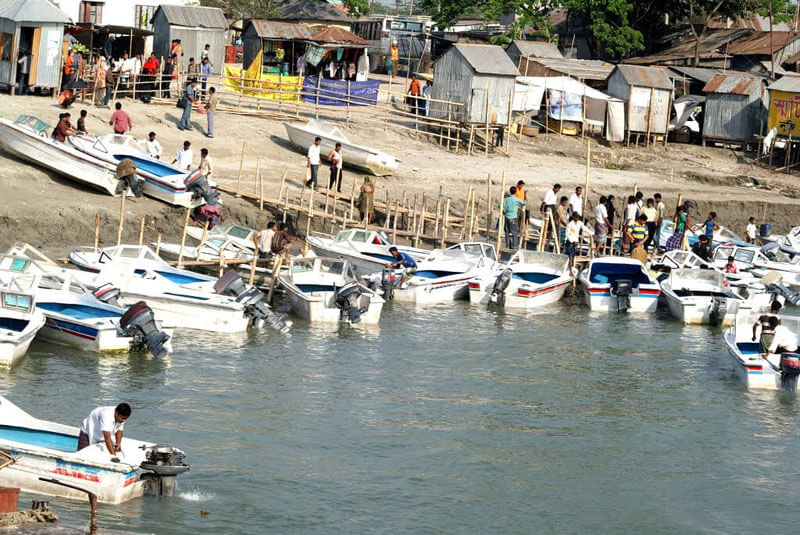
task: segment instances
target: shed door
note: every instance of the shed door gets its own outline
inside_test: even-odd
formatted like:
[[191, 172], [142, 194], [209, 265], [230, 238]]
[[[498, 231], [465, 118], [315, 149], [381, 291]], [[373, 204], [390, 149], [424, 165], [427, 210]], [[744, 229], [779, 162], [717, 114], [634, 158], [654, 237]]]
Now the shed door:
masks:
[[36, 86], [38, 71], [39, 53], [41, 38], [41, 28], [37, 27], [33, 29], [32, 42], [29, 63], [29, 74], [28, 85], [32, 87]]
[[485, 123], [487, 118], [486, 115], [486, 98], [487, 96], [486, 89], [478, 88], [473, 88], [472, 91], [469, 114], [469, 123]]

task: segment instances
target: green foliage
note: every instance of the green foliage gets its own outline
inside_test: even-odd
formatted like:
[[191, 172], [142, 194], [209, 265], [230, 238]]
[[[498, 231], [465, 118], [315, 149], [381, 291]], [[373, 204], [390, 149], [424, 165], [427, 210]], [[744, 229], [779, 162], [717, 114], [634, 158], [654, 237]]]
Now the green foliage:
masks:
[[216, 7], [221, 8], [228, 17], [236, 19], [241, 18], [250, 18], [265, 19], [278, 18], [281, 14], [281, 0], [200, 0], [200, 5], [210, 7]]
[[369, 15], [371, 11], [370, 6], [368, 0], [343, 0], [343, 4], [347, 7], [351, 16], [355, 17], [359, 17]]

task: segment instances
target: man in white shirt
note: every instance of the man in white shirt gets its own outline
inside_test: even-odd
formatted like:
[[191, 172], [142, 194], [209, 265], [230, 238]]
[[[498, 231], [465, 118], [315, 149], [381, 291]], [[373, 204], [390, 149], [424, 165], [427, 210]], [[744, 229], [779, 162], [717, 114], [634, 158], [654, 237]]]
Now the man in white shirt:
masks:
[[601, 196], [599, 202], [599, 203], [595, 209], [595, 227], [596, 245], [595, 254], [599, 255], [606, 243], [608, 232], [611, 227], [608, 217], [608, 213], [606, 205], [607, 199], [605, 196]]
[[757, 228], [755, 224], [755, 218], [750, 216], [748, 223], [746, 227], [746, 239], [747, 243], [751, 243], [756, 244], [756, 236]]
[[150, 132], [146, 141], [146, 147], [149, 155], [153, 158], [160, 159], [160, 157], [163, 153], [163, 149], [159, 142], [156, 139], [156, 132]]
[[569, 197], [569, 210], [570, 214], [577, 213], [582, 219], [583, 200], [581, 196], [582, 192], [582, 187], [578, 186], [573, 194]]
[[582, 231], [589, 235], [592, 232], [584, 225], [577, 213], [573, 213], [571, 219], [566, 228], [566, 237], [564, 253], [569, 257], [569, 267], [571, 272], [574, 262], [574, 258], [578, 253], [580, 246], [580, 236]]
[[91, 445], [104, 442], [108, 452], [112, 455], [121, 451], [121, 444], [125, 422], [130, 416], [132, 411], [130, 405], [126, 403], [121, 403], [116, 406], [106, 406], [95, 408], [83, 421], [80, 429], [77, 452]]
[[320, 137], [316, 137], [313, 144], [309, 147], [307, 155], [307, 167], [310, 171], [310, 175], [306, 183], [306, 187], [312, 187], [317, 188], [317, 182], [320, 163], [320, 151], [321, 139]]
[[188, 170], [191, 168], [193, 157], [193, 152], [191, 148], [191, 144], [188, 140], [184, 141], [183, 148], [179, 149], [176, 154], [175, 158], [173, 159], [172, 164], [176, 164], [182, 170]]
[[543, 204], [543, 208], [542, 213], [546, 215], [546, 213], [548, 210], [555, 215], [556, 207], [558, 203], [558, 195], [557, 195], [561, 188], [560, 184], [556, 183], [551, 190], [549, 190], [545, 196]]
[[[771, 364], [777, 368], [780, 363], [780, 354], [786, 352], [796, 352], [798, 348], [797, 343], [797, 335], [782, 325], [780, 325], [780, 319], [776, 316], [770, 316], [768, 322], [774, 333], [772, 342], [763, 356]], [[768, 359], [772, 354], [773, 360]]]
[[207, 148], [201, 148], [201, 158], [199, 166], [199, 169], [206, 178], [210, 179], [213, 172], [213, 164]]
[[263, 230], [254, 235], [253, 241], [258, 250], [258, 255], [260, 259], [270, 258], [271, 254], [271, 243], [276, 231], [276, 222], [270, 221], [267, 225], [266, 230]]

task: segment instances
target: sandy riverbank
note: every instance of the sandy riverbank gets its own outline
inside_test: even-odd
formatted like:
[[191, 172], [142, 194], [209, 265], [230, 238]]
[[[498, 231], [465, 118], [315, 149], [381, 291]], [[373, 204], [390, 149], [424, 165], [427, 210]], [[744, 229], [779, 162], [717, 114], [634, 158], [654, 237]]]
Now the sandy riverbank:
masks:
[[[800, 191], [793, 177], [759, 169], [738, 152], [677, 144], [652, 148], [612, 146], [593, 138], [589, 201], [594, 204], [600, 194], [613, 193], [619, 197], [632, 193], [635, 184], [648, 195], [660, 190], [669, 205], [680, 194], [697, 202], [701, 211], [716, 210], [722, 223], [742, 234], [749, 214], [760, 220], [766, 206], [766, 219], [782, 231], [797, 223]], [[528, 184], [530, 197], [536, 206], [553, 182], [560, 182], [568, 193], [584, 181], [586, 143], [579, 138], [553, 135], [511, 141], [510, 156], [499, 154], [466, 156], [462, 151], [454, 155], [425, 139], [370, 119], [370, 109], [354, 110], [349, 129], [342, 125], [351, 141], [387, 151], [403, 160], [396, 176], [377, 179], [379, 201], [384, 199], [387, 188], [391, 199], [424, 194], [435, 199], [441, 185], [443, 195], [452, 197], [454, 210], [459, 212], [470, 186], [475, 186], [479, 196], [485, 196], [487, 175], [492, 175], [494, 196], [504, 170], [508, 185], [521, 178]], [[92, 243], [95, 214], [101, 214], [101, 241], [108, 244], [115, 240], [120, 201], [0, 153], [0, 187], [2, 192], [0, 250], [17, 241], [26, 241], [59, 257], [72, 246]], [[205, 138], [205, 116], [193, 114], [193, 132], [177, 130], [178, 108], [123, 100], [123, 105], [133, 118], [133, 135], [140, 139], [155, 130], [169, 160], [185, 139], [191, 140], [198, 163], [200, 147], [208, 147], [216, 165], [214, 180], [229, 186], [236, 186], [242, 143], [246, 143], [242, 177], [243, 189], [252, 189], [258, 159], [266, 181], [267, 197], [276, 197], [282, 172], [287, 169], [292, 195], [297, 195], [305, 170], [304, 156], [289, 146], [281, 120], [218, 113], [216, 138]], [[140, 217], [146, 216], [145, 241], [153, 240], [159, 231], [169, 241], [180, 235], [184, 211], [146, 197], [126, 204], [125, 239], [130, 242], [138, 239]], [[31, 113], [54, 124], [61, 109], [48, 97], [14, 97], [0, 96], [0, 115], [12, 119], [22, 113]], [[223, 194], [226, 218], [250, 226], [262, 225], [270, 216], [246, 201]], [[110, 109], [75, 103], [71, 109], [74, 120], [82, 107], [89, 111], [87, 126], [92, 133], [108, 133]], [[346, 170], [344, 179], [346, 193], [354, 181], [360, 185], [362, 175]], [[328, 171], [322, 169], [320, 180], [327, 179]]]

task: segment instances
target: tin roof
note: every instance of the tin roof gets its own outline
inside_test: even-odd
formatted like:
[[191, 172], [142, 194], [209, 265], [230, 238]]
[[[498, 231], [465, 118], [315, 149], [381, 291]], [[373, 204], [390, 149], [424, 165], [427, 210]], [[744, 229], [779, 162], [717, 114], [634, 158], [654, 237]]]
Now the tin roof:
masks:
[[228, 24], [221, 8], [163, 4], [157, 9], [162, 11], [166, 19], [170, 25], [186, 27], [198, 27], [216, 29], [228, 29]]
[[774, 82], [768, 86], [768, 90], [774, 90], [800, 93], [800, 76], [794, 75], [786, 75]]
[[[705, 59], [725, 57], [726, 48], [730, 47], [734, 41], [752, 33], [750, 29], [733, 28], [720, 30], [711, 30], [702, 37], [698, 48], [699, 58]], [[627, 59], [626, 62], [630, 64], [643, 64], [648, 65], [666, 63], [694, 58], [695, 52], [695, 38], [684, 38], [676, 45], [653, 55]]]
[[715, 74], [702, 90], [707, 93], [719, 93], [743, 95], [750, 95], [759, 92], [763, 79], [751, 76], [737, 75], [731, 75]]
[[683, 76], [697, 80], [704, 83], [708, 83], [716, 74], [722, 74], [722, 69], [690, 67], [676, 66], [671, 66], [668, 68], [678, 74], [672, 78], [682, 78]]
[[652, 87], [658, 89], [673, 89], [673, 85], [669, 75], [669, 71], [664, 68], [650, 67], [635, 65], [622, 65], [617, 65], [617, 69], [629, 85], [641, 87]]
[[781, 32], [775, 31], [770, 38], [770, 32], [758, 32], [744, 38], [731, 43], [728, 48], [728, 53], [732, 55], [770, 55], [772, 50], [777, 51], [800, 39], [800, 33], [792, 32]]
[[552, 58], [562, 58], [564, 57], [555, 44], [544, 41], [515, 40], [513, 43], [519, 50], [523, 57]]
[[529, 61], [539, 64], [550, 70], [569, 76], [576, 79], [588, 80], [605, 81], [614, 70], [614, 65], [598, 60], [567, 59], [565, 58], [558, 59], [550, 58], [530, 58]]
[[246, 27], [252, 25], [257, 35], [261, 38], [279, 40], [310, 40], [313, 33], [306, 26], [292, 23], [254, 19], [248, 21]]
[[0, 18], [9, 19], [16, 22], [32, 22], [72, 23], [71, 19], [62, 11], [52, 3], [47, 0], [0, 0]]
[[357, 46], [368, 46], [369, 42], [362, 38], [342, 28], [334, 26], [331, 26], [324, 30], [314, 33], [310, 39], [317, 42], [332, 44], [345, 44]]
[[285, 20], [317, 20], [331, 22], [348, 22], [352, 21], [344, 11], [326, 2], [317, 0], [292, 0], [282, 6], [282, 14], [279, 18]]
[[451, 47], [459, 52], [476, 72], [483, 74], [492, 74], [506, 76], [518, 76], [519, 72], [502, 47], [496, 45], [482, 44], [470, 44], [458, 43]]

